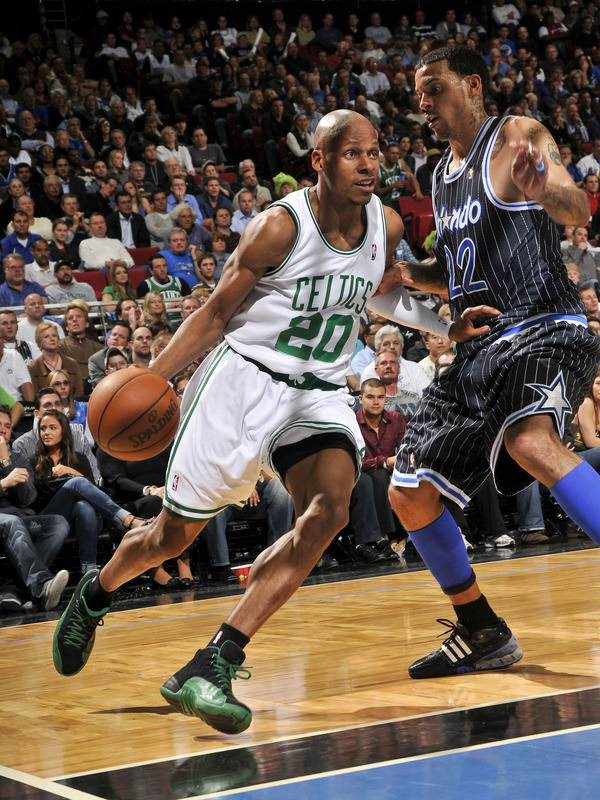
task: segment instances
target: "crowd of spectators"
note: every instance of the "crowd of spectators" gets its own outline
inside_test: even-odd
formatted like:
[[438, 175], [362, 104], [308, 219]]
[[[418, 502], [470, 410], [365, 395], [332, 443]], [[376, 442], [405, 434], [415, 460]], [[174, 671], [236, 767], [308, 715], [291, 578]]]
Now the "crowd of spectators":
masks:
[[[52, 544], [38, 537], [36, 484], [41, 482], [44, 441], [39, 424], [42, 411], [55, 413], [64, 445], [53, 445], [44, 467], [62, 486], [74, 478], [104, 492], [105, 502], [85, 488], [83, 519], [110, 519], [125, 528], [121, 502], [130, 515], [150, 516], [160, 508], [165, 457], [143, 465], [119, 462], [96, 450], [86, 425], [86, 402], [92, 387], [113, 370], [150, 364], [182, 321], [207, 302], [248, 222], [279, 198], [314, 185], [311, 156], [317, 124], [330, 111], [350, 107], [374, 123], [382, 153], [376, 191], [382, 202], [400, 211], [403, 196], [421, 200], [431, 195], [431, 177], [446, 145], [427, 126], [414, 90], [414, 70], [420, 56], [443, 43], [477, 49], [489, 65], [490, 91], [484, 102], [489, 115], [522, 114], [545, 124], [556, 139], [562, 162], [590, 200], [588, 226], [563, 230], [562, 254], [571, 279], [578, 284], [591, 327], [600, 336], [597, 277], [600, 228], [600, 10], [597, 3], [580, 0], [551, 4], [494, 0], [463, 13], [416, 10], [411, 16], [390, 5], [337, 18], [320, 5], [292, 20], [284, 8], [263, 8], [259, 15], [204, 18], [186, 7], [186, 16], [156, 17], [150, 3], [135, 12], [99, 9], [89, 30], [30, 33], [24, 42], [0, 37], [0, 434], [0, 526], [4, 548], [31, 600], [48, 608], [58, 603], [65, 582], [47, 571], [67, 533], [57, 522]], [[404, 428], [424, 388], [453, 357], [450, 341], [396, 328], [373, 316], [366, 318], [348, 380], [368, 449], [350, 515], [356, 553], [367, 564], [399, 558], [390, 545], [404, 535], [388, 504], [385, 487]], [[264, 476], [249, 500], [249, 508], [264, 503], [271, 542], [291, 523], [291, 504], [283, 487]], [[216, 580], [230, 576], [226, 535], [229, 511], [202, 534]], [[517, 504], [522, 543], [546, 541], [538, 486]], [[497, 524], [480, 520], [481, 536], [490, 546], [514, 546], [497, 506]], [[161, 566], [151, 577], [158, 584], [192, 581], [189, 552], [177, 560], [178, 579]], [[450, 313], [443, 296], [421, 298], [443, 316]], [[95, 562], [95, 548], [78, 543], [82, 567]], [[38, 553], [27, 577], [15, 553]], [[94, 326], [91, 311], [109, 321], [106, 337]], [[196, 363], [174, 381], [180, 395]], [[415, 258], [408, 243], [402, 240], [397, 258]], [[499, 504], [493, 486], [486, 489], [485, 504]], [[429, 243], [410, 241], [420, 257]], [[67, 520], [78, 538], [78, 517]], [[135, 268], [144, 252], [142, 276]], [[469, 534], [465, 517], [458, 524]]]

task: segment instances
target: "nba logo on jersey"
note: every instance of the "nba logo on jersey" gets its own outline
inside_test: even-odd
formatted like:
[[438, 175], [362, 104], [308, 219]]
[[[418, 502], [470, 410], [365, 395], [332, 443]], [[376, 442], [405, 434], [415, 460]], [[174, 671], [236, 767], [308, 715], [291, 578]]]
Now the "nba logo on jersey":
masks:
[[171, 486], [171, 491], [176, 492], [178, 487], [179, 481], [179, 475], [175, 474], [172, 481]]
[[371, 260], [375, 260], [377, 253], [377, 244], [373, 242], [372, 247]]

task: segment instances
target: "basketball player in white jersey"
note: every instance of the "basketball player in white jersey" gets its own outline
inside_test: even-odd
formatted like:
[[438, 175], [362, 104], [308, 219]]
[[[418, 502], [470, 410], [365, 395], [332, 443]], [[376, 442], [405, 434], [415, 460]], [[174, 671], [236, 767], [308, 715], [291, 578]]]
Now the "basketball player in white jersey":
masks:
[[[347, 522], [350, 496], [361, 461], [362, 439], [344, 385], [356, 340], [359, 315], [378, 286], [404, 230], [400, 217], [373, 196], [379, 161], [378, 137], [368, 121], [352, 111], [337, 111], [326, 116], [317, 127], [312, 161], [319, 178], [317, 187], [291, 194], [255, 218], [247, 227], [209, 302], [184, 322], [152, 368], [168, 380], [224, 334], [225, 340], [203, 363], [188, 386], [182, 404], [182, 421], [174, 443], [165, 488], [164, 509], [153, 523], [126, 535], [108, 565], [83, 577], [56, 630], [53, 661], [61, 674], [73, 675], [85, 665], [93, 644], [96, 627], [109, 608], [111, 594], [127, 581], [185, 550], [210, 518], [226, 506], [244, 503], [262, 467], [280, 476], [293, 498], [296, 516], [294, 528], [258, 556], [251, 569], [248, 586], [236, 608], [208, 644], [162, 686], [161, 694], [180, 711], [199, 717], [222, 732], [238, 733], [250, 725], [251, 710], [232, 695], [231, 679], [243, 674], [244, 646], [265, 621], [295, 592], [334, 536]], [[489, 330], [488, 326], [477, 328], [477, 320], [495, 313], [489, 306], [469, 310], [443, 333], [460, 342]], [[407, 321], [415, 327], [438, 331], [445, 322], [422, 307], [411, 310], [407, 304]]]

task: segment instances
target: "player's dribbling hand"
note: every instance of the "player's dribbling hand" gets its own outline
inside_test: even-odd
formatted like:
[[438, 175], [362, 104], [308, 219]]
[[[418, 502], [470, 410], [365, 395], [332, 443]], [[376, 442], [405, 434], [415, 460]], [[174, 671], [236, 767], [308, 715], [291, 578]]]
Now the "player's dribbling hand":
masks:
[[493, 307], [486, 305], [479, 306], [471, 307], [464, 310], [459, 318], [453, 322], [449, 329], [448, 338], [455, 342], [460, 343], [466, 342], [472, 339], [490, 332], [490, 326], [486, 324], [482, 324], [491, 317], [500, 316], [501, 312]]

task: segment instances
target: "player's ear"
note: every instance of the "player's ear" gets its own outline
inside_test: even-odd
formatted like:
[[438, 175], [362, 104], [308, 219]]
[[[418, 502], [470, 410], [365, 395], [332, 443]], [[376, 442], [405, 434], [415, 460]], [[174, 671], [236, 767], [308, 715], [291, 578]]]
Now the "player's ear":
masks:
[[481, 76], [476, 73], [473, 73], [467, 77], [467, 84], [471, 94], [481, 91], [482, 87], [482, 81]]
[[312, 166], [315, 171], [318, 172], [322, 171], [324, 167], [325, 159], [323, 151], [315, 148], [311, 154]]

